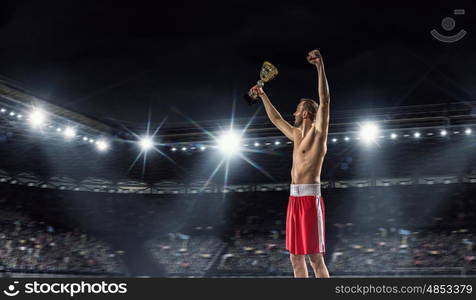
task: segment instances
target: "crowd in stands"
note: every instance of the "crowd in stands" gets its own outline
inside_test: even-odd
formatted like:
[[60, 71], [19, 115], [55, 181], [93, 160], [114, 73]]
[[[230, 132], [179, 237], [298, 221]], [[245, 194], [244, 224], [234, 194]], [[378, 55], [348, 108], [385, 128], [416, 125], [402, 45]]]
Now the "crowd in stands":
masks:
[[4, 271], [39, 272], [67, 272], [107, 274], [125, 274], [127, 270], [121, 258], [123, 251], [115, 251], [107, 244], [77, 230], [69, 231], [57, 230], [52, 226], [32, 219], [20, 212], [0, 210], [0, 270]]
[[163, 266], [164, 266], [168, 276], [180, 275], [195, 276], [203, 276], [211, 266], [225, 245], [222, 240], [215, 236], [205, 235], [192, 236], [180, 233], [170, 233], [166, 236], [150, 240], [146, 243], [147, 247], [151, 252], [154, 258]]
[[216, 271], [225, 273], [250, 274], [256, 273], [261, 274], [267, 274], [286, 273], [290, 271], [289, 253], [285, 248], [284, 239], [279, 237], [279, 232], [274, 231], [267, 235], [260, 233], [249, 233], [244, 236], [237, 230], [234, 237], [229, 241], [228, 246], [222, 254], [219, 262], [216, 266]]
[[[20, 188], [20, 192], [11, 190], [0, 195], [0, 269], [57, 272], [127, 273], [124, 249], [110, 244], [91, 231], [95, 230], [108, 236], [122, 235], [125, 244], [127, 236], [134, 235], [136, 240], [145, 242], [144, 247], [166, 271], [165, 276], [200, 276], [244, 274], [251, 275], [291, 275], [292, 271], [285, 243], [285, 217], [288, 191], [228, 193], [225, 200], [222, 194], [173, 195], [161, 196], [117, 195], [94, 193], [58, 192], [54, 195], [45, 190]], [[455, 184], [450, 185], [361, 188], [323, 190], [326, 211], [327, 261], [331, 274], [359, 274], [404, 273], [406, 269], [423, 270], [430, 268], [456, 268], [475, 271], [475, 246], [476, 240], [474, 184]], [[59, 216], [64, 216], [61, 223], [48, 222]], [[201, 230], [188, 230], [196, 226]]]
[[[471, 270], [476, 271], [476, 232], [465, 229], [446, 231], [409, 231], [404, 229], [396, 230], [378, 228], [374, 233], [356, 232], [349, 230], [338, 234], [338, 237], [327, 244], [333, 250], [325, 257], [330, 273], [336, 275], [406, 274], [418, 274], [424, 272], [429, 268], [434, 272], [440, 271], [444, 273], [454, 272], [458, 274]], [[286, 275], [292, 272], [289, 255], [285, 247], [285, 239], [276, 232], [271, 232], [267, 235], [255, 234], [234, 238], [228, 245], [221, 255], [220, 263], [216, 265], [215, 274], [233, 274]], [[349, 223], [347, 227], [353, 227]]]
[[332, 272], [348, 274], [357, 273], [371, 274], [376, 273], [404, 273], [410, 270], [418, 272], [427, 268], [444, 268], [443, 272], [449, 272], [450, 269], [459, 268], [459, 274], [464, 270], [469, 270], [475, 268], [476, 247], [473, 246], [476, 241], [476, 232], [464, 228], [457, 230], [430, 230], [410, 231], [405, 229], [385, 228], [378, 228], [374, 232], [367, 233], [348, 231], [338, 235], [332, 255], [329, 259]]
[[[330, 272], [338, 274], [352, 274], [405, 273], [411, 269], [415, 272], [430, 268], [440, 268], [476, 271], [475, 258], [476, 229], [475, 218], [475, 199], [471, 196], [475, 191], [472, 185], [401, 187], [386, 187], [367, 189], [348, 189], [325, 191], [327, 236], [328, 254], [326, 258]], [[284, 216], [286, 199], [284, 193], [270, 192], [257, 197], [259, 203], [252, 201], [238, 200], [232, 210], [234, 232], [230, 232], [229, 246], [222, 254], [221, 263], [216, 265], [216, 271], [269, 274], [279, 274], [291, 272], [288, 252], [285, 248]], [[266, 199], [262, 199], [266, 194], [271, 195]]]

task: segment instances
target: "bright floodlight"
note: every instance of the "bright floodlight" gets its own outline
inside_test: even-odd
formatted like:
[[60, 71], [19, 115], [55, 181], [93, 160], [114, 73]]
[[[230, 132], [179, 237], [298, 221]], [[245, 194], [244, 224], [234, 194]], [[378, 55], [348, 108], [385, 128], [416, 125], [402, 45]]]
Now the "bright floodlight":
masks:
[[338, 141], [337, 138], [333, 138], [332, 141], [333, 143], [334, 141], [334, 143]]
[[280, 145], [280, 141], [275, 141], [274, 145], [275, 144], [276, 145]]
[[206, 147], [205, 146], [201, 146], [200, 149], [202, 151], [206, 150]]
[[142, 138], [141, 139], [139, 143], [142, 150], [147, 151], [153, 147], [154, 145], [152, 138], [151, 138], [147, 136]]
[[96, 142], [97, 149], [102, 152], [107, 150], [109, 148], [109, 144], [105, 141], [104, 140], [100, 140]]
[[465, 131], [466, 136], [467, 135], [470, 135], [472, 132], [473, 131], [469, 128], [468, 127]]
[[256, 142], [254, 144], [255, 147], [259, 147], [260, 145], [260, 143]]
[[36, 109], [32, 111], [29, 116], [29, 120], [30, 124], [34, 127], [38, 127], [43, 125], [46, 121], [46, 115], [43, 110], [39, 109]]
[[225, 133], [218, 139], [218, 147], [223, 153], [227, 155], [231, 155], [235, 154], [239, 151], [240, 145], [241, 144], [239, 135], [231, 131], [229, 131]]
[[397, 134], [393, 133], [391, 135], [391, 139], [396, 139], [397, 138]]
[[440, 132], [441, 136], [446, 136], [447, 135], [447, 131], [445, 130], [443, 130]]
[[174, 152], [178, 149], [174, 147], [170, 150], [172, 150]]
[[369, 143], [373, 142], [377, 139], [379, 131], [379, 130], [376, 124], [370, 122], [366, 122], [361, 128], [359, 136], [365, 143]]
[[418, 132], [415, 132], [414, 135], [415, 138], [418, 138], [422, 135]]
[[345, 137], [344, 139], [345, 141], [349, 141], [349, 137]]
[[64, 130], [64, 136], [67, 138], [72, 138], [76, 136], [76, 132], [74, 128], [68, 127]]

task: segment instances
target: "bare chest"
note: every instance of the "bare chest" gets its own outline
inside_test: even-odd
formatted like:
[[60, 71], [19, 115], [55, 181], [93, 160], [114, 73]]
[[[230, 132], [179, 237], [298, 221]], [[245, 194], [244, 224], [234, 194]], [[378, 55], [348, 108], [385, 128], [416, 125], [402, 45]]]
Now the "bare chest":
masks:
[[312, 152], [316, 147], [317, 133], [314, 131], [308, 133], [304, 136], [299, 135], [295, 136], [294, 140], [294, 144], [293, 155], [295, 155], [302, 156], [302, 155], [306, 156]]

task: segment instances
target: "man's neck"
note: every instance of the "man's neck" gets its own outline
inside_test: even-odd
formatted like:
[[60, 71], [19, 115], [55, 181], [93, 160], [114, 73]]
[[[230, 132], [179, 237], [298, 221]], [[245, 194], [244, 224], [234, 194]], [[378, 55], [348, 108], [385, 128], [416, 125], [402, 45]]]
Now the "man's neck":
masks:
[[300, 127], [301, 132], [303, 137], [308, 133], [308, 131], [312, 128], [313, 122], [308, 119], [304, 119]]

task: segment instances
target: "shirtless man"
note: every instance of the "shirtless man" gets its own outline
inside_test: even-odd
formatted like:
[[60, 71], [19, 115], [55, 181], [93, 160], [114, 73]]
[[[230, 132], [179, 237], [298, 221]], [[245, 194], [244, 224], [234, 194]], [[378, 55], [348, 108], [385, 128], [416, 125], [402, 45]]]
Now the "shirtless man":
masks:
[[293, 142], [293, 161], [291, 173], [292, 183], [290, 187], [290, 195], [287, 208], [286, 231], [286, 247], [290, 253], [290, 258], [295, 277], [308, 277], [308, 271], [305, 258], [308, 256], [316, 277], [330, 277], [324, 261], [325, 245], [324, 204], [320, 187], [320, 178], [324, 157], [327, 151], [327, 143], [330, 99], [328, 86], [322, 56], [318, 50], [309, 51], [307, 58], [308, 62], [316, 67], [318, 75], [318, 87], [320, 106], [313, 100], [305, 98], [301, 99], [294, 114], [295, 120], [294, 126], [285, 121], [272, 104], [266, 94], [261, 87], [257, 85], [251, 88], [262, 100], [268, 116], [271, 122], [287, 137]]

